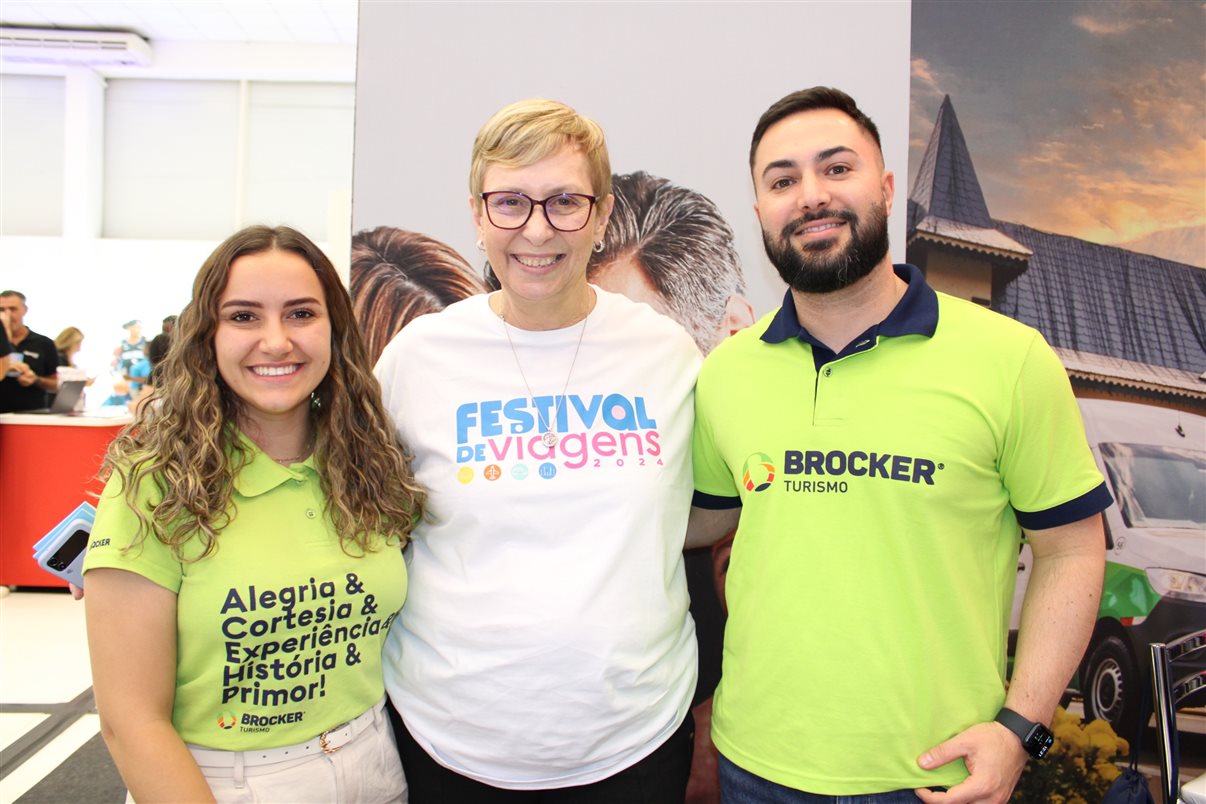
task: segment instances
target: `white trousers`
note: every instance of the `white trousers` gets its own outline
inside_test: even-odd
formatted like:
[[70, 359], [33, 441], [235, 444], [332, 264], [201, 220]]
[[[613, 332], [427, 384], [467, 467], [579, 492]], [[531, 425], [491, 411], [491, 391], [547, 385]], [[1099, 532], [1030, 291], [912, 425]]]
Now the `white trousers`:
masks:
[[214, 755], [212, 751], [201, 752], [198, 765], [219, 804], [297, 804], [312, 802], [316, 804], [408, 804], [407, 786], [390, 725], [381, 701], [372, 711], [372, 723], [336, 751], [266, 764], [245, 764], [244, 757], [254, 757], [254, 752], [222, 752], [228, 760], [220, 766], [204, 764], [204, 757]]

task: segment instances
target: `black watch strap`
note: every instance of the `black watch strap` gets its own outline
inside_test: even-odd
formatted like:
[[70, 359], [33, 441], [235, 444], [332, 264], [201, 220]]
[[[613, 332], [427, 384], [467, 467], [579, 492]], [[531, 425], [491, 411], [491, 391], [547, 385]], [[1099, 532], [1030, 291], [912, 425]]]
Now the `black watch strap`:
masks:
[[1026, 752], [1033, 758], [1040, 759], [1045, 756], [1053, 744], [1054, 738], [1049, 729], [1042, 724], [1030, 721], [1019, 714], [1008, 708], [1003, 707], [996, 716], [995, 721], [1003, 725], [1017, 736]]

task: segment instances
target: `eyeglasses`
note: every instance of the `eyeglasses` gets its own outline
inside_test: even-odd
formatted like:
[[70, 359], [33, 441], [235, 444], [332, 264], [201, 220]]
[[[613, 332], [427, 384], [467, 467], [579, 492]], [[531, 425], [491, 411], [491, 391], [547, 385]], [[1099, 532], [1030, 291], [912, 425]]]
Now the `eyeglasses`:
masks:
[[567, 232], [579, 231], [586, 226], [597, 197], [579, 193], [560, 193], [538, 201], [523, 193], [507, 191], [493, 191], [481, 193], [489, 221], [497, 228], [511, 230], [523, 228], [530, 218], [535, 207], [540, 205], [550, 226], [558, 231]]

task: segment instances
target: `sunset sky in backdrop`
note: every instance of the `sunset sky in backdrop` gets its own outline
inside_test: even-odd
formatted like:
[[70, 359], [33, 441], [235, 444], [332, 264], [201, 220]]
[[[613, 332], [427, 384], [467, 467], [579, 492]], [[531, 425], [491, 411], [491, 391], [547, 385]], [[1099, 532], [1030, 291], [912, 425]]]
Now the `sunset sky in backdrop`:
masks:
[[1206, 267], [1206, 4], [1189, 0], [1134, 0], [1127, 2], [944, 0], [914, 0], [912, 7], [912, 95], [909, 177], [917, 171], [943, 95], [950, 94], [992, 217], [1105, 244], [1116, 245]]

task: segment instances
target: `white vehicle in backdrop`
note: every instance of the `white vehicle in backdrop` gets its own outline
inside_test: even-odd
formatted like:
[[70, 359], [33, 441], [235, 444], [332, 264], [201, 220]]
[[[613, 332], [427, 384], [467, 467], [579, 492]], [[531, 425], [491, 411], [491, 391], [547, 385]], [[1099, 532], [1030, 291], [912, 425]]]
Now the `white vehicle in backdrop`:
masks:
[[[1103, 594], [1094, 632], [1072, 686], [1083, 698], [1086, 719], [1107, 719], [1118, 734], [1130, 739], [1137, 729], [1143, 690], [1148, 683], [1147, 644], [1175, 639], [1206, 624], [1206, 417], [1155, 406], [1102, 399], [1080, 399], [1080, 405], [1091, 449], [1116, 501], [1105, 513], [1107, 557]], [[1023, 596], [1033, 563], [1029, 546], [1022, 547], [1011, 621], [1011, 654]]]

